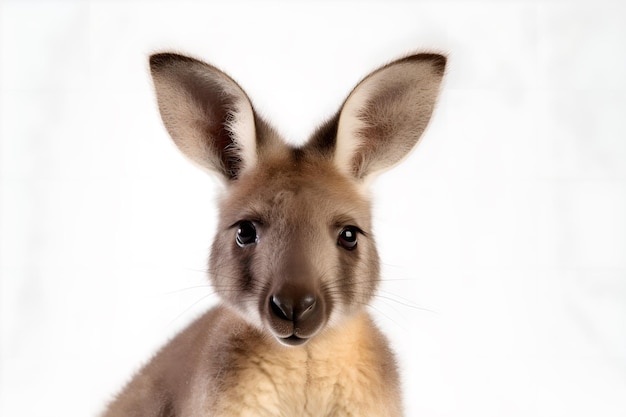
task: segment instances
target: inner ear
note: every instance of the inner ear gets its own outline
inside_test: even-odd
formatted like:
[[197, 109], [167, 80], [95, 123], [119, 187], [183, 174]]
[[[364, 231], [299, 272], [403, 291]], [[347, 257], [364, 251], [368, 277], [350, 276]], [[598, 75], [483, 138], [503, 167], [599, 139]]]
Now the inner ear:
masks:
[[216, 68], [195, 59], [171, 53], [151, 55], [150, 64], [156, 91], [159, 108], [165, 126], [178, 148], [192, 161], [204, 168], [218, 173], [227, 179], [236, 179], [244, 169], [250, 168], [256, 164], [256, 147], [255, 118], [251, 103], [239, 85], [224, 73]]
[[[197, 106], [202, 109], [201, 113], [204, 117], [196, 121], [205, 138], [210, 138], [210, 143], [206, 143], [205, 146], [217, 149], [216, 154], [220, 161], [224, 173], [231, 179], [236, 178], [242, 167], [242, 159], [238, 151], [236, 133], [232, 131], [232, 125], [236, 118], [236, 101], [235, 97], [225, 94], [220, 85], [212, 80], [204, 80], [200, 82], [196, 79], [190, 77], [188, 88]], [[207, 101], [208, 96], [213, 98]]]
[[390, 168], [399, 162], [415, 147], [427, 125], [433, 112], [445, 66], [445, 57], [433, 54], [418, 54], [394, 62], [373, 72], [358, 84], [346, 100], [339, 114], [334, 161], [339, 169], [359, 180], [364, 180]]

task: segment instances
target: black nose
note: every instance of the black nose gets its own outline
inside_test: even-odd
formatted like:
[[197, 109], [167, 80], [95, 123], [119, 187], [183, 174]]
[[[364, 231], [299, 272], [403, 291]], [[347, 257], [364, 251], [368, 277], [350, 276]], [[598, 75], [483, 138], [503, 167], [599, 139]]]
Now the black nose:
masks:
[[316, 297], [311, 294], [306, 294], [299, 296], [294, 296], [290, 294], [276, 294], [270, 297], [270, 308], [273, 314], [280, 319], [293, 322], [300, 322], [305, 320], [315, 312], [317, 303]]

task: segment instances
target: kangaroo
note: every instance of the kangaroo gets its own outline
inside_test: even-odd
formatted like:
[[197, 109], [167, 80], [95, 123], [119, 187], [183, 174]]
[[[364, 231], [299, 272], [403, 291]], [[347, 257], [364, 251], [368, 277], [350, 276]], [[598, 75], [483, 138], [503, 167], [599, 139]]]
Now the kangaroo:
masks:
[[374, 241], [368, 186], [377, 175], [397, 164], [414, 148], [431, 118], [446, 64], [445, 56], [422, 52], [391, 62], [368, 75], [353, 89], [335, 116], [321, 126], [303, 146], [289, 146], [257, 112], [240, 86], [224, 72], [199, 60], [172, 53], [157, 53], [149, 58], [160, 113], [166, 130], [182, 153], [202, 168], [221, 178], [225, 185], [219, 201], [219, 220], [209, 259], [210, 282], [222, 301], [172, 339], [144, 366], [109, 405], [104, 417], [163, 416], [315, 417], [320, 416], [389, 417], [401, 416], [403, 411], [397, 366], [388, 343], [365, 310], [379, 284], [379, 259]]

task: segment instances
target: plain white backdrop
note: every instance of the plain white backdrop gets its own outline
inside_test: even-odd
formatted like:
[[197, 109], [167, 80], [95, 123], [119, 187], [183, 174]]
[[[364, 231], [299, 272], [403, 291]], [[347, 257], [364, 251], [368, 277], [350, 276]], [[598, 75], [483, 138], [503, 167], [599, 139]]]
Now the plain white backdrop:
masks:
[[216, 220], [217, 183], [187, 162], [170, 142], [158, 115], [147, 66], [149, 53], [171, 49], [197, 56], [229, 72], [246, 90], [259, 110], [293, 143], [301, 142], [336, 109], [359, 79], [380, 65], [414, 50], [433, 50], [448, 53], [449, 63], [441, 100], [421, 145], [403, 165], [381, 177], [374, 185], [375, 230], [384, 267], [382, 289], [371, 310], [397, 351], [402, 372], [407, 416], [585, 416], [620, 417], [626, 415], [626, 12], [623, 2], [491, 1], [474, 2], [314, 1], [305, 2], [115, 1], [1, 1], [0, 9], [0, 416], [94, 416], [141, 364], [184, 325], [215, 303], [203, 272]]

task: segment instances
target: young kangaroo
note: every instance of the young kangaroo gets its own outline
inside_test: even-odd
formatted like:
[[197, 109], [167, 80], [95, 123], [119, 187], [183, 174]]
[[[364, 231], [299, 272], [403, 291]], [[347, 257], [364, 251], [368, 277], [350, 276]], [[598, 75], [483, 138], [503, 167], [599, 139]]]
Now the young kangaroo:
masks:
[[281, 416], [285, 417], [318, 416], [390, 417], [402, 415], [400, 388], [393, 353], [365, 310], [379, 283], [379, 261], [372, 231], [371, 212], [367, 186], [375, 176], [401, 161], [419, 140], [431, 116], [447, 60], [441, 55], [422, 53], [397, 60], [371, 73], [354, 88], [336, 115], [315, 132], [307, 143], [297, 148], [286, 144], [272, 127], [256, 113], [245, 92], [229, 76], [214, 67], [194, 59], [168, 52], [150, 56], [150, 66], [163, 123], [176, 144], [190, 160], [224, 179], [225, 191], [219, 202], [219, 222], [210, 257], [209, 278], [222, 301], [179, 334], [143, 367], [111, 404], [104, 415], [119, 417], [148, 416]]

